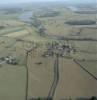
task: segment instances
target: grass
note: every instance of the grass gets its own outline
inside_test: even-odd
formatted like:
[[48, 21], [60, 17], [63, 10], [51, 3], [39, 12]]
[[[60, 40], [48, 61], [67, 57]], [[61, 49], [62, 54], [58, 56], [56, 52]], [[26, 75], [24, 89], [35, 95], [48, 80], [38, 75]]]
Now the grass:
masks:
[[6, 100], [18, 100], [16, 99], [20, 100], [24, 100], [25, 95], [25, 91], [26, 79], [26, 75], [25, 77], [26, 73], [24, 66], [13, 66], [5, 64], [1, 67], [3, 68], [0, 68], [0, 82], [1, 80], [0, 85], [0, 99], [4, 100], [8, 99]]

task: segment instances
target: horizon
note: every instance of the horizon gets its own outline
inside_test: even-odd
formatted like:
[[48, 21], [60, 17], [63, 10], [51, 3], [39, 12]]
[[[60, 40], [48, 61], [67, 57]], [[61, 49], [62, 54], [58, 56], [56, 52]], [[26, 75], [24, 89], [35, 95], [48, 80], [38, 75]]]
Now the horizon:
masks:
[[[71, 3], [69, 4], [74, 3], [72, 4], [81, 3], [97, 3], [97, 0], [80, 0], [82, 1], [78, 0], [19, 0], [15, 1], [11, 0], [3, 0], [4, 1], [0, 2], [0, 5], [4, 5], [8, 4], [6, 5], [15, 4], [27, 3], [34, 2], [36, 3], [40, 2], [44, 3], [49, 2], [62, 2]], [[1, 0], [0, 0], [0, 1], [1, 1]]]

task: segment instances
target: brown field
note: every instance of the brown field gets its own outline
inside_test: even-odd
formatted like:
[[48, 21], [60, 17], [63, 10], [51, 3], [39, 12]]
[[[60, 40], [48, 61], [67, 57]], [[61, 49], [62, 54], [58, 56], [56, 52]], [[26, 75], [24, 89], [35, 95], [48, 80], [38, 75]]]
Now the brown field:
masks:
[[66, 98], [75, 98], [86, 97], [90, 97], [94, 95], [96, 96], [97, 90], [95, 87], [97, 86], [97, 81], [94, 79], [82, 69], [76, 64], [72, 61], [74, 60], [71, 60], [60, 58], [60, 63], [59, 67], [60, 75], [60, 79], [55, 93], [54, 100], [61, 100], [63, 97], [63, 99]]
[[[46, 58], [46, 59], [41, 57], [37, 57], [37, 56], [33, 58], [29, 57], [29, 65], [28, 63], [29, 67], [29, 90], [28, 94], [29, 92], [29, 97], [35, 97], [33, 98], [43, 97], [47, 97], [51, 86], [53, 81], [53, 76], [52, 78], [53, 74], [53, 67], [54, 59], [50, 58]], [[39, 62], [43, 63], [40, 65], [36, 64]]]

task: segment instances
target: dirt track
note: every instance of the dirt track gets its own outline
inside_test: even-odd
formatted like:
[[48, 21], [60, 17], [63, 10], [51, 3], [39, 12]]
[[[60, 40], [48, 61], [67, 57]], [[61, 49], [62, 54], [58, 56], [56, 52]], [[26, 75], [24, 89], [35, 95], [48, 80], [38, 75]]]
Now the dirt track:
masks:
[[54, 79], [51, 87], [48, 95], [48, 98], [52, 98], [53, 99], [55, 93], [59, 80], [59, 62], [58, 55], [56, 55], [54, 65]]
[[97, 89], [94, 87], [97, 87], [97, 81], [94, 79], [87, 73], [76, 64], [72, 61], [74, 60], [64, 59], [60, 58], [59, 70], [60, 74], [59, 83], [56, 90], [54, 97], [54, 100], [59, 100], [65, 98], [69, 98], [84, 97], [97, 96]]

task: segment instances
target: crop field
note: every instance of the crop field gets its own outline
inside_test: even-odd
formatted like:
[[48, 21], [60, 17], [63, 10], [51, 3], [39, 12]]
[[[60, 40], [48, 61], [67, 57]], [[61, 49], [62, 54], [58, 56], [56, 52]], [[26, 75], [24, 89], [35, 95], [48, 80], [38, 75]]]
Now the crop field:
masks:
[[5, 26], [7, 27], [5, 28], [10, 27], [17, 27], [25, 25], [25, 23], [21, 22], [20, 21], [16, 19], [17, 20], [11, 19], [6, 20], [8, 19], [0, 19], [0, 26], [4, 25]]
[[[51, 86], [53, 81], [53, 76], [52, 78], [53, 74], [53, 65], [54, 59], [52, 58], [45, 58], [47, 59], [40, 57], [38, 57], [38, 56], [34, 54], [32, 57], [34, 56], [34, 59], [30, 57], [29, 58], [29, 93], [28, 91], [29, 98], [34, 97], [32, 98], [44, 97], [46, 98], [47, 97]], [[40, 65], [37, 63], [41, 63]], [[39, 91], [43, 90], [42, 91], [42, 92]]]
[[[19, 62], [18, 61], [18, 65], [14, 65], [3, 63], [5, 64], [0, 64], [0, 79], [2, 82], [0, 84], [0, 89], [1, 87], [0, 94], [0, 99], [2, 99], [7, 100], [5, 99], [12, 100], [23, 100], [25, 99], [26, 91], [26, 63], [25, 65], [26, 57], [25, 58], [26, 54], [25, 48], [28, 48], [26, 47], [27, 45], [26, 41], [25, 43], [21, 42], [18, 42], [13, 38], [12, 37], [10, 38], [3, 36], [5, 37], [0, 37], [1, 38], [0, 41], [0, 57], [12, 56], [16, 58]], [[37, 63], [38, 58], [36, 58], [37, 60], [35, 60], [36, 62]], [[36, 55], [35, 53], [33, 57], [37, 56]], [[31, 93], [30, 91], [30, 97], [31, 95], [32, 91]], [[34, 62], [32, 66], [35, 64]], [[36, 93], [35, 95], [35, 97], [37, 93], [35, 92]], [[32, 63], [32, 62], [33, 61], [29, 62]], [[42, 71], [41, 75], [43, 73]], [[32, 85], [33, 84], [29, 85], [32, 86]], [[31, 70], [33, 71], [32, 68]], [[34, 76], [37, 77], [39, 76]], [[40, 95], [43, 96], [45, 95]], [[32, 60], [31, 58], [30, 60]], [[38, 72], [37, 70], [36, 72]], [[46, 74], [45, 72], [44, 74]], [[10, 93], [9, 91], [10, 89]], [[37, 85], [36, 86], [37, 88]]]
[[96, 72], [97, 68], [97, 61], [79, 61], [80, 64], [87, 70], [91, 73], [96, 77], [97, 77], [97, 70]]
[[89, 59], [93, 60], [97, 59], [97, 51], [96, 53], [97, 49], [97, 45], [96, 44], [97, 42], [89, 41], [70, 41], [71, 45], [75, 48], [76, 48], [77, 52], [74, 56], [74, 58], [81, 59]]
[[65, 20], [64, 16], [63, 18], [57, 17], [59, 18], [46, 18], [48, 19], [43, 18], [45, 19], [41, 18], [41, 19], [44, 23], [44, 27], [45, 27], [48, 34], [57, 35], [62, 35], [63, 36], [68, 34], [68, 32], [69, 34], [72, 28], [67, 25], [64, 24]]
[[1, 33], [0, 35], [10, 34], [10, 33], [17, 32], [23, 30], [23, 28], [18, 27], [16, 28], [8, 28], [0, 30], [0, 34]]
[[14, 39], [10, 40], [10, 39], [3, 37], [5, 38], [1, 37], [0, 38], [0, 53], [1, 53], [0, 57], [2, 57], [4, 55], [8, 54], [8, 53], [12, 51], [10, 50], [12, 50], [15, 43], [16, 43]]
[[14, 37], [20, 37], [28, 34], [28, 31], [26, 30], [21, 30], [23, 31], [9, 33], [9, 34], [3, 36]]
[[12, 100], [18, 100], [16, 99], [20, 100], [24, 100], [25, 98], [25, 85], [26, 81], [25, 74], [26, 76], [25, 72], [26, 74], [25, 66], [13, 66], [5, 64], [0, 68], [0, 82], [1, 80], [0, 85], [0, 99], [7, 100], [5, 99]]
[[[46, 100], [48, 98], [52, 98], [52, 100], [63, 100], [65, 99], [76, 100], [76, 98], [90, 98], [93, 96], [97, 96], [97, 89], [94, 87], [97, 87], [97, 27], [96, 29], [97, 23], [94, 25], [70, 25], [65, 22], [72, 21], [78, 21], [78, 22], [86, 20], [90, 20], [97, 21], [95, 14], [79, 14], [74, 12], [67, 7], [61, 5], [55, 4], [54, 6], [50, 5], [36, 7], [31, 5], [26, 7], [23, 7], [21, 11], [15, 8], [16, 13], [10, 10], [6, 11], [0, 11], [0, 68], [0, 100], [37, 100], [38, 97], [42, 100]], [[29, 14], [29, 11], [32, 15], [25, 16], [25, 13]], [[33, 14], [31, 13], [33, 9]], [[7, 14], [5, 13], [10, 12]]]
[[[1, 80], [0, 85], [0, 99], [7, 100], [5, 99], [12, 100], [24, 100], [25, 98], [25, 93], [26, 87], [25, 89], [26, 81], [26, 70], [25, 65], [23, 65], [24, 62], [23, 61], [19, 62], [19, 65], [15, 65], [7, 64], [6, 62], [2, 62], [0, 59], [0, 82]], [[16, 41], [14, 39], [10, 39], [5, 37], [0, 37], [0, 57], [12, 56], [16, 57], [18, 60], [20, 57], [18, 49], [20, 48], [16, 49], [15, 44], [16, 46]], [[23, 50], [22, 51], [23, 53]]]
[[71, 97], [75, 100], [76, 98], [85, 97], [91, 97], [92, 95], [96, 95], [97, 91], [97, 89], [94, 88], [97, 86], [97, 81], [95, 80], [84, 71], [75, 63], [71, 60], [60, 58], [59, 62], [60, 61], [59, 69], [60, 77], [59, 81], [55, 94], [54, 99], [57, 100], [63, 99], [66, 98], [70, 99]]
[[[82, 20], [86, 20], [84, 19], [89, 20], [89, 19], [92, 20], [92, 19], [95, 20], [95, 15], [93, 14], [89, 15], [85, 14], [87, 15], [83, 15], [75, 14], [76, 13], [69, 11], [71, 10], [60, 8], [63, 10], [60, 11], [59, 9], [60, 15], [55, 17], [50, 17], [44, 18], [46, 17], [42, 17], [38, 18], [42, 21], [43, 21], [43, 24], [46, 29], [47, 33], [55, 35], [60, 35], [65, 36], [71, 33], [76, 33], [76, 30], [79, 30], [79, 28], [74, 28], [74, 26], [67, 25], [65, 22], [71, 20], [80, 20], [78, 19]], [[93, 30], [89, 31], [89, 29], [83, 29], [86, 31], [83, 31], [83, 35], [85, 33], [86, 35], [87, 32], [93, 32], [91, 33], [96, 34], [94, 32], [96, 31], [97, 33], [97, 30], [95, 29], [91, 29]]]

